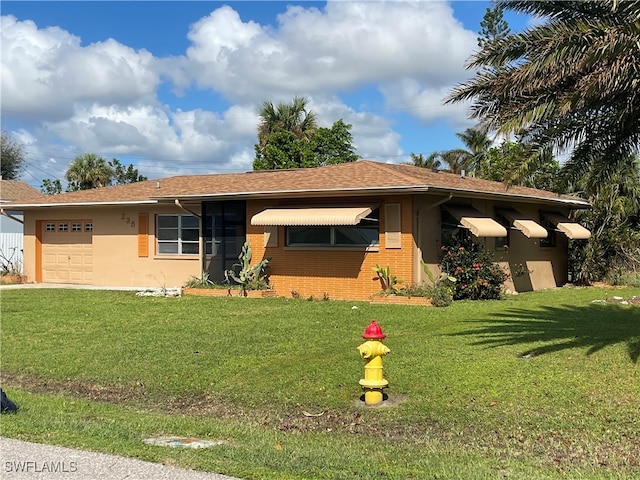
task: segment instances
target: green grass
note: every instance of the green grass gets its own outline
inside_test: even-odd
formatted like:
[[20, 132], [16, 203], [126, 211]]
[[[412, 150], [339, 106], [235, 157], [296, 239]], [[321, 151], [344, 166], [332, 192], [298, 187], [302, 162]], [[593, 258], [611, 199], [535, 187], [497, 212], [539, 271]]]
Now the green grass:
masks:
[[[361, 479], [630, 478], [640, 476], [640, 306], [590, 303], [606, 297], [640, 295], [640, 289], [567, 288], [515, 296], [503, 301], [456, 302], [449, 308], [402, 307], [355, 302], [193, 297], [171, 298], [136, 297], [134, 293], [79, 290], [3, 290], [1, 300], [2, 386], [22, 408], [18, 415], [3, 415], [0, 430], [3, 436], [119, 454], [251, 479]], [[392, 350], [384, 359], [385, 377], [390, 381], [388, 408], [363, 408], [359, 401], [363, 363], [357, 352], [363, 330], [375, 318], [388, 336], [383, 342]], [[185, 450], [145, 445], [142, 439], [158, 435], [180, 435], [227, 441], [208, 450]]]

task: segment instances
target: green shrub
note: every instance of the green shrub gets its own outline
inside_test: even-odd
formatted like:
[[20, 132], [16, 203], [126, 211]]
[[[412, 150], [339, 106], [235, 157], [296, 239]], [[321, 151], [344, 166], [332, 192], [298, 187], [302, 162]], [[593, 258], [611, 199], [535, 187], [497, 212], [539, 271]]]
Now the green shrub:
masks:
[[403, 296], [431, 298], [435, 288], [425, 283], [421, 283], [419, 284], [414, 284], [408, 285], [404, 288], [398, 291], [398, 294]]
[[606, 280], [609, 284], [620, 286], [636, 287], [640, 287], [640, 273], [636, 272], [628, 272], [616, 270], [616, 271], [611, 272], [607, 275]]
[[443, 284], [441, 284], [434, 288], [431, 297], [431, 303], [436, 307], [445, 307], [450, 306], [453, 302], [453, 297], [452, 288]]
[[501, 298], [502, 287], [508, 276], [501, 267], [493, 262], [493, 255], [485, 251], [481, 251], [477, 244], [470, 242], [442, 247], [441, 271], [455, 278], [457, 282], [453, 283], [453, 300], [465, 299], [478, 300], [497, 299]]

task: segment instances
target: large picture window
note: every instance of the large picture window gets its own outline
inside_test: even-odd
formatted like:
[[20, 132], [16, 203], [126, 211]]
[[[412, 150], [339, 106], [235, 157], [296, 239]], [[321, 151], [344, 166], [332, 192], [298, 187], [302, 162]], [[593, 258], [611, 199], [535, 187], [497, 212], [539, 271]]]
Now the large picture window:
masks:
[[286, 230], [286, 238], [287, 246], [348, 247], [362, 247], [375, 246], [379, 245], [379, 212], [376, 210], [367, 217], [361, 220], [358, 225], [331, 226], [289, 226]]
[[158, 254], [175, 255], [197, 255], [199, 252], [199, 221], [197, 217], [189, 215], [157, 215], [157, 222], [156, 234]]

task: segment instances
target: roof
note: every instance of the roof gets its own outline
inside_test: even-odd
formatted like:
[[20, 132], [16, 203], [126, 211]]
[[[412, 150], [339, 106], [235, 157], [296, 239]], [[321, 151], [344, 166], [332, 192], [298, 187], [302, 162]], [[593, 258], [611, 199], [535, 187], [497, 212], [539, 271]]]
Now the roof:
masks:
[[266, 198], [335, 197], [425, 192], [466, 196], [493, 197], [509, 199], [518, 198], [523, 201], [557, 204], [572, 208], [585, 208], [590, 205], [585, 200], [570, 196], [519, 186], [506, 187], [503, 183], [439, 172], [410, 165], [388, 164], [362, 160], [355, 162], [321, 167], [284, 170], [255, 171], [240, 173], [178, 176], [102, 188], [44, 196], [37, 199], [24, 200], [15, 205], [22, 208], [52, 206], [76, 206], [162, 203], [166, 202], [235, 199]]
[[45, 196], [41, 192], [24, 182], [13, 180], [0, 180], [0, 203], [9, 202], [20, 201]]

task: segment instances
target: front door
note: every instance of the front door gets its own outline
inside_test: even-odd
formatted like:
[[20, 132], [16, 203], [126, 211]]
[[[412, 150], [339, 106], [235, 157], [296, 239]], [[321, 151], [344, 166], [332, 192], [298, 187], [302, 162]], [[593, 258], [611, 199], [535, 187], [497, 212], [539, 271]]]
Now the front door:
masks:
[[224, 272], [232, 268], [233, 264], [238, 262], [242, 247], [246, 240], [246, 201], [224, 201], [222, 202], [204, 202], [202, 208], [204, 223], [205, 244], [207, 245], [206, 258], [206, 269], [210, 280], [221, 284], [225, 279]]

